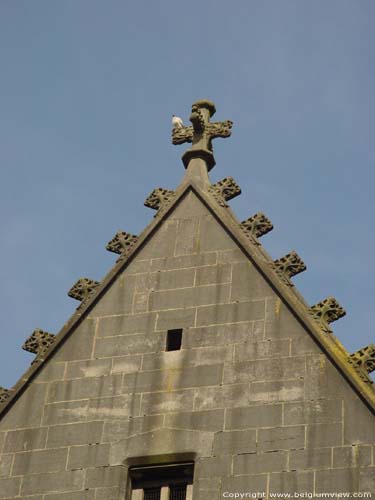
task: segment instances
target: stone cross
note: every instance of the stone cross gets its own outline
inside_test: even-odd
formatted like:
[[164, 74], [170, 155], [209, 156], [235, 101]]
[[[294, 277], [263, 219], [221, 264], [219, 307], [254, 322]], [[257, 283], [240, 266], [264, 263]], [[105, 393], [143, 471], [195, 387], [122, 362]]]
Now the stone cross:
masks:
[[215, 105], [211, 101], [205, 100], [200, 100], [193, 104], [190, 119], [192, 126], [174, 127], [172, 131], [172, 143], [176, 145], [186, 143], [184, 142], [192, 143], [192, 147], [183, 154], [182, 159], [186, 169], [189, 163], [192, 158], [200, 158], [206, 161], [208, 171], [216, 164], [213, 154], [212, 140], [218, 137], [226, 138], [230, 136], [233, 122], [229, 120], [221, 122], [210, 122], [209, 119], [213, 116], [216, 111]]

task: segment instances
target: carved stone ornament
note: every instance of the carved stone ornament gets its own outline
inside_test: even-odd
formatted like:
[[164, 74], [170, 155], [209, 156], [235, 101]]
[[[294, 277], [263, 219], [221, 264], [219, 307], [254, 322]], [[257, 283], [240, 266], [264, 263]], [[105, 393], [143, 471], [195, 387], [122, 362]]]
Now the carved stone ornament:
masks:
[[369, 384], [374, 384], [373, 380], [369, 377], [369, 373], [375, 371], [375, 345], [371, 344], [367, 346], [350, 355], [348, 359], [350, 365], [351, 363], [363, 381]]
[[56, 336], [40, 329], [36, 329], [31, 335], [25, 342], [21, 348], [25, 350], [38, 356], [42, 356], [55, 341]]
[[233, 122], [229, 120], [221, 122], [209, 122], [210, 118], [215, 114], [216, 110], [214, 103], [208, 100], [200, 100], [193, 104], [190, 119], [192, 126], [174, 127], [172, 131], [172, 143], [176, 145], [186, 143], [192, 143], [192, 148], [185, 152], [182, 158], [185, 168], [187, 168], [189, 161], [193, 158], [201, 158], [205, 160], [209, 171], [215, 164], [215, 160], [213, 154], [212, 140], [219, 137], [224, 138], [230, 136]]
[[306, 266], [302, 260], [296, 252], [293, 251], [281, 258], [273, 262], [273, 266], [278, 275], [287, 283], [290, 284], [290, 278], [306, 270]]
[[123, 231], [118, 231], [111, 241], [110, 240], [106, 246], [107, 250], [117, 254], [126, 254], [132, 247], [136, 242], [138, 240], [138, 236], [127, 233]]
[[174, 195], [174, 191], [162, 188], [155, 188], [147, 198], [144, 203], [145, 206], [153, 209], [158, 210], [166, 206], [170, 202]]
[[4, 388], [0, 386], [0, 404], [5, 403], [10, 396], [12, 391], [9, 389]]
[[327, 333], [331, 333], [331, 330], [328, 325], [346, 315], [346, 311], [342, 308], [334, 297], [329, 297], [315, 305], [312, 306], [309, 311], [312, 316], [319, 324], [323, 331]]
[[80, 301], [83, 301], [93, 293], [100, 283], [96, 281], [86, 278], [80, 278], [73, 286], [68, 292], [68, 296]]
[[232, 199], [241, 194], [241, 190], [237, 183], [236, 183], [232, 177], [227, 177], [214, 184], [209, 187], [209, 192], [214, 196], [217, 201], [221, 206], [225, 207], [227, 206], [226, 202]]
[[262, 212], [259, 212], [254, 215], [241, 223], [240, 226], [248, 235], [258, 238], [266, 234], [272, 230], [273, 226], [271, 222]]

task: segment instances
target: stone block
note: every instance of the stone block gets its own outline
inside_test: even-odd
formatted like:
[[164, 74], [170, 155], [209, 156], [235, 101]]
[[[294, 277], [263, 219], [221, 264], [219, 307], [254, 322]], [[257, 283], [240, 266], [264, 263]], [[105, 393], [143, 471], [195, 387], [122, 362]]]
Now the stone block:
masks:
[[54, 362], [71, 361], [75, 361], [85, 359], [90, 359], [91, 357], [95, 332], [96, 320], [87, 318], [76, 327], [69, 337], [68, 337], [54, 354]]
[[274, 293], [264, 278], [250, 261], [233, 264], [232, 278], [231, 301], [234, 302], [240, 302], [252, 300], [263, 299], [266, 297], [273, 297]]
[[168, 256], [173, 256], [174, 254], [177, 232], [178, 220], [168, 219], [162, 223], [158, 230], [147, 242], [138, 255], [138, 258], [143, 259], [153, 259]]
[[111, 443], [116, 441], [125, 439], [136, 434], [141, 434], [163, 427], [164, 417], [163, 415], [152, 415], [150, 416], [145, 416], [132, 418], [128, 420], [111, 420], [105, 422], [104, 427], [102, 442], [107, 443]]
[[98, 337], [112, 337], [120, 335], [121, 336], [133, 334], [150, 332], [154, 331], [156, 317], [155, 313], [142, 313], [144, 314], [125, 315], [100, 318], [98, 326]]
[[235, 249], [229, 250], [218, 251], [218, 256], [217, 260], [218, 264], [232, 263], [239, 262], [247, 262], [248, 260], [247, 256], [238, 248], [233, 248]]
[[367, 466], [371, 465], [372, 447], [370, 446], [365, 446], [354, 445], [350, 446], [340, 447], [333, 449], [333, 467], [360, 467]]
[[174, 257], [166, 257], [152, 260], [151, 270], [154, 272], [161, 270], [169, 270], [186, 268], [206, 266], [207, 265], [215, 265], [217, 260], [217, 252], [205, 252], [196, 254]]
[[106, 466], [110, 465], [109, 460], [110, 449], [110, 445], [102, 445], [94, 444], [96, 445], [74, 446], [70, 450], [67, 468], [71, 470], [80, 468], [97, 467]]
[[232, 456], [221, 456], [219, 457], [210, 457], [204, 458], [197, 460], [195, 464], [194, 477], [197, 478], [210, 478], [228, 476], [231, 474], [232, 462]]
[[213, 455], [221, 456], [222, 455], [248, 453], [252, 453], [256, 452], [257, 443], [256, 442], [256, 430], [244, 430], [242, 431], [222, 431], [215, 434], [213, 449]]
[[84, 478], [85, 471], [61, 471], [57, 473], [35, 474], [29, 475], [24, 477], [22, 482], [21, 495], [31, 495], [54, 492], [58, 491], [62, 493], [64, 492], [82, 490]]
[[149, 305], [151, 311], [159, 311], [169, 309], [187, 308], [197, 306], [212, 304], [221, 304], [227, 302], [229, 298], [230, 285], [226, 284], [222, 284], [218, 285], [210, 285], [180, 289], [150, 292]]
[[318, 448], [336, 446], [342, 446], [343, 427], [341, 423], [326, 423], [324, 424], [315, 424], [307, 426], [307, 448]]
[[175, 254], [176, 256], [196, 253], [198, 249], [198, 234], [199, 220], [196, 216], [195, 218], [183, 219], [178, 220], [177, 240], [176, 238]]
[[14, 456], [13, 454], [4, 454], [0, 456], [0, 478], [6, 478], [10, 476], [10, 474], [12, 467]]
[[270, 404], [268, 405], [258, 405], [236, 408], [228, 408], [225, 419], [225, 429], [227, 430], [269, 427], [277, 426], [282, 424], [282, 404]]
[[27, 475], [39, 473], [56, 472], [65, 470], [68, 448], [58, 448], [60, 449], [33, 451], [29, 452], [21, 452], [16, 454], [13, 469], [11, 474], [15, 476], [22, 475]]
[[304, 396], [304, 380], [287, 380], [283, 381], [261, 382], [252, 382], [250, 386], [249, 398], [250, 402], [263, 402], [267, 403], [276, 402], [301, 400]]
[[289, 457], [289, 466], [290, 470], [300, 471], [302, 469], [316, 469], [331, 468], [331, 448], [317, 448], [313, 449], [295, 450], [290, 452]]
[[54, 425], [71, 423], [84, 421], [87, 419], [88, 411], [88, 400], [83, 400], [79, 401], [65, 402], [62, 403], [46, 404], [44, 408], [43, 425]]
[[292, 450], [302, 448], [305, 446], [305, 426], [291, 426], [289, 427], [278, 427], [267, 429], [259, 429], [257, 435], [257, 446], [259, 450], [263, 451]]
[[142, 355], [128, 355], [124, 356], [116, 357], [112, 359], [113, 366], [112, 367], [112, 373], [130, 373], [139, 371], [141, 367], [142, 361]]
[[46, 443], [47, 433], [47, 427], [42, 427], [38, 428], [30, 429], [25, 429], [14, 431], [9, 431], [7, 434], [4, 446], [4, 453], [7, 453], [21, 451], [28, 451], [30, 450], [44, 448]]
[[[375, 468], [374, 466], [366, 469], [360, 469], [359, 472], [359, 491], [362, 492], [372, 492], [372, 495], [375, 491]], [[369, 498], [368, 495], [367, 498]]]
[[[221, 498], [235, 498], [228, 495], [232, 494], [248, 494], [247, 498], [257, 499], [262, 498], [266, 498], [267, 486], [267, 474], [252, 475], [246, 475], [231, 477], [224, 477], [222, 483], [222, 493]], [[246, 499], [246, 496], [242, 497]]]
[[279, 472], [287, 470], [287, 452], [281, 451], [276, 452], [256, 454], [250, 454], [238, 455], [234, 457], [233, 469], [234, 475], [245, 475], [250, 473], [259, 474], [273, 472]]
[[123, 381], [123, 392], [144, 392], [167, 391], [192, 387], [212, 386], [221, 383], [223, 368], [223, 364], [200, 366], [196, 367], [177, 369], [169, 369], [125, 374]]
[[305, 375], [305, 357], [285, 357], [287, 358], [257, 360], [249, 361], [245, 361], [225, 366], [224, 377], [224, 383], [236, 383], [250, 381], [261, 381], [274, 380], [276, 381], [292, 379], [302, 379]]
[[93, 377], [69, 380], [64, 382], [55, 382], [51, 384], [48, 397], [48, 402], [55, 402], [75, 400], [90, 398], [107, 397], [121, 394], [122, 386], [122, 376], [118, 374], [105, 377]]
[[314, 475], [313, 471], [305, 471], [303, 472], [292, 472], [272, 473], [270, 476], [270, 483], [269, 487], [270, 493], [289, 493], [293, 495], [295, 493], [308, 493], [312, 494], [314, 490]]
[[183, 309], [178, 309], [163, 311], [159, 312], [157, 319], [156, 330], [166, 330], [178, 328], [184, 328], [194, 326], [195, 322], [196, 312], [196, 308], [185, 308]]
[[105, 488], [99, 488], [95, 489], [95, 500], [122, 500], [125, 498], [125, 494], [122, 488], [115, 486], [111, 487]]
[[219, 410], [198, 411], [192, 412], [184, 412], [169, 414], [165, 415], [165, 427], [189, 430], [197, 430], [215, 432], [222, 430], [224, 423], [224, 409]]
[[284, 339], [282, 340], [271, 340], [256, 342], [248, 342], [244, 344], [237, 345], [235, 349], [235, 362], [240, 362], [248, 360], [252, 360], [268, 358], [276, 358], [289, 356], [290, 344], [290, 339]]
[[86, 475], [85, 488], [93, 488], [116, 487], [124, 481], [126, 474], [126, 470], [124, 466], [112, 466], [108, 467], [100, 467], [92, 469], [88, 469]]
[[344, 399], [344, 444], [369, 444], [375, 443], [375, 431], [374, 416], [367, 408], [351, 390], [347, 398]]
[[205, 266], [197, 269], [195, 282], [196, 286], [200, 286], [214, 284], [227, 283], [231, 283], [232, 270], [230, 264], [219, 264], [212, 266]]
[[49, 427], [49, 431], [47, 445], [48, 448], [55, 448], [65, 446], [72, 446], [84, 444], [91, 444], [100, 443], [104, 424], [102, 421], [91, 421], [93, 422], [88, 422], [76, 424], [57, 425]]
[[211, 409], [230, 408], [236, 406], [243, 406], [249, 402], [249, 384], [235, 384], [233, 385], [228, 385], [202, 388], [196, 389], [196, 395], [194, 403], [194, 410], [201, 411]]
[[254, 322], [250, 321], [247, 322], [196, 328], [190, 328], [183, 334], [183, 347], [185, 348], [217, 346], [230, 344], [241, 343], [254, 340]]
[[126, 418], [132, 416], [139, 416], [140, 399], [139, 395], [130, 394], [116, 397], [107, 397], [99, 399], [94, 399], [90, 401], [87, 417], [92, 420], [107, 419], [115, 419]]
[[340, 493], [349, 492], [351, 493], [358, 492], [359, 488], [359, 470], [355, 468], [349, 469], [318, 470], [315, 472], [315, 493]]
[[97, 339], [95, 349], [95, 357], [101, 358], [104, 357], [112, 357], [130, 354], [139, 354], [153, 352], [157, 352], [165, 350], [166, 337], [165, 332], [159, 333], [155, 333], [149, 334], [137, 334], [131, 335]]
[[327, 399], [334, 399], [343, 396], [352, 399], [353, 395], [353, 391], [343, 377], [331, 363], [327, 357], [323, 354], [319, 355], [306, 355], [306, 379], [305, 400]]
[[170, 351], [143, 355], [142, 370], [154, 370], [159, 369], [163, 370], [172, 369], [181, 369], [187, 367], [196, 367], [204, 365], [210, 365], [217, 364], [219, 360], [222, 362], [231, 362], [233, 357], [233, 346], [227, 346], [209, 347], [193, 349], [183, 349], [176, 351]]
[[205, 251], [226, 250], [231, 250], [237, 248], [236, 244], [223, 227], [222, 228], [212, 215], [208, 215], [201, 218], [201, 221], [199, 235], [199, 245], [200, 251], [207, 252]]
[[342, 399], [331, 399], [329, 400], [320, 400], [305, 402], [289, 403], [284, 406], [284, 421], [285, 425], [290, 425], [308, 423], [310, 424], [342, 422]]
[[183, 197], [185, 198], [179, 203], [170, 216], [173, 219], [182, 219], [201, 216], [202, 215], [207, 215], [207, 209], [205, 205], [199, 199], [194, 192], [190, 191]]
[[65, 362], [55, 362], [51, 359], [50, 361], [46, 362], [43, 366], [36, 377], [35, 381], [38, 383], [45, 382], [49, 382], [57, 380], [61, 380], [64, 378], [65, 366]]
[[258, 320], [264, 317], [265, 300], [260, 300], [258, 301], [246, 302], [227, 304], [216, 304], [198, 308], [197, 319], [197, 326], [205, 326], [217, 324], [223, 324]]
[[5, 499], [18, 496], [20, 488], [21, 480], [21, 478], [3, 478], [5, 479], [0, 479], [0, 499]]
[[[49, 494], [44, 496], [44, 500], [94, 500], [95, 496], [95, 491], [93, 490], [89, 491], [87, 490], [83, 490], [81, 491], [75, 492], [61, 493], [57, 493]], [[33, 496], [30, 500], [39, 500], [39, 496], [38, 499]]]
[[21, 428], [24, 429], [28, 428], [39, 427], [41, 421], [47, 386], [47, 384], [31, 384], [22, 394], [17, 400], [12, 407], [12, 411], [9, 412], [2, 416], [1, 423], [1, 430], [13, 430]]
[[304, 332], [303, 331], [300, 338], [291, 338], [291, 355], [313, 354], [318, 355], [321, 353], [321, 349], [317, 345], [315, 341], [311, 338], [309, 334]]
[[73, 362], [68, 362], [67, 365], [66, 379], [82, 378], [89, 377], [100, 377], [105, 375], [109, 375], [111, 368], [111, 359], [103, 359], [101, 360], [89, 360]]
[[106, 316], [133, 314], [133, 298], [135, 290], [135, 286], [136, 276], [128, 274], [126, 271], [117, 277], [101, 298], [90, 311], [90, 317], [94, 318]]
[[266, 299], [266, 326], [265, 339], [278, 339], [287, 338], [298, 339], [302, 337], [310, 335], [298, 321], [291, 312], [281, 300], [280, 298], [276, 297]]
[[145, 415], [185, 411], [189, 411], [193, 409], [194, 394], [194, 390], [188, 389], [189, 390], [178, 391], [174, 391], [163, 393], [153, 393], [143, 394], [142, 397], [141, 414]]

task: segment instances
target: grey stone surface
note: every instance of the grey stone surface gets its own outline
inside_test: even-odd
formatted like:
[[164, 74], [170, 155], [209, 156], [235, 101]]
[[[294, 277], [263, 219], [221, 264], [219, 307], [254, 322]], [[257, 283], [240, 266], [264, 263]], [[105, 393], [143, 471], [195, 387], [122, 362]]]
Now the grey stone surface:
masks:
[[104, 423], [103, 421], [93, 421], [86, 423], [70, 424], [51, 426], [49, 429], [47, 445], [48, 448], [54, 448], [68, 446], [72, 446], [84, 444], [88, 444], [89, 445], [99, 443], [101, 439]]
[[[286, 492], [375, 491], [374, 417], [335, 367], [230, 237], [196, 197], [191, 192], [134, 257], [131, 263], [114, 281], [103, 296], [35, 377], [7, 414], [0, 421], [0, 500], [125, 500], [129, 466], [194, 460], [195, 465], [193, 500], [221, 500], [223, 492]], [[166, 352], [167, 329], [183, 328], [182, 349]], [[229, 210], [223, 217], [232, 219]], [[249, 250], [257, 252], [259, 247], [252, 246]]]
[[68, 452], [68, 448], [57, 448], [59, 449], [44, 450], [16, 453], [12, 473], [14, 476], [40, 473], [55, 472], [60, 471], [65, 469]]

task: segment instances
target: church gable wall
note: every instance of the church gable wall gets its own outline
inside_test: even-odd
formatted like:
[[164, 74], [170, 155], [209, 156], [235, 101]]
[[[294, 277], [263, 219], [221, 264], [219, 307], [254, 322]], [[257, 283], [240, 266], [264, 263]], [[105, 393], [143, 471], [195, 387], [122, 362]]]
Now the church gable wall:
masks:
[[[371, 413], [304, 329], [197, 197], [190, 192], [72, 334], [40, 371], [29, 387], [0, 422], [0, 499], [57, 500], [124, 500], [128, 466], [145, 457], [157, 457], [154, 461], [195, 459], [194, 500], [223, 498], [222, 492], [338, 492], [375, 491], [374, 420]], [[183, 328], [181, 350], [166, 352], [167, 330]]]

